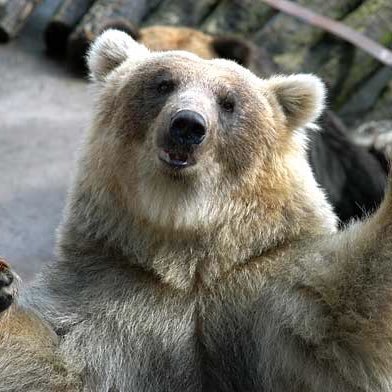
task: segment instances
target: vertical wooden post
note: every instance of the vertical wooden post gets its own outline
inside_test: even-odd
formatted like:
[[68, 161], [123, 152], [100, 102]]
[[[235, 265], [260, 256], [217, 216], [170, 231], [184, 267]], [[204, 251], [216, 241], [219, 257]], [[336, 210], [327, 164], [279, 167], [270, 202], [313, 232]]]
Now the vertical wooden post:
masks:
[[138, 26], [145, 16], [158, 4], [160, 0], [96, 0], [92, 6], [72, 33], [69, 38], [68, 53], [70, 62], [75, 68], [80, 69], [85, 68], [85, 62], [84, 57], [89, 45], [107, 26], [118, 27], [124, 30], [132, 29], [134, 25]]
[[63, 0], [59, 5], [53, 16], [47, 26], [44, 33], [44, 37], [48, 53], [58, 55], [65, 54], [67, 45], [68, 37], [90, 7], [93, 4], [94, 0]]
[[15, 37], [22, 28], [28, 19], [34, 9], [42, 0], [0, 0], [0, 42], [4, 43]]

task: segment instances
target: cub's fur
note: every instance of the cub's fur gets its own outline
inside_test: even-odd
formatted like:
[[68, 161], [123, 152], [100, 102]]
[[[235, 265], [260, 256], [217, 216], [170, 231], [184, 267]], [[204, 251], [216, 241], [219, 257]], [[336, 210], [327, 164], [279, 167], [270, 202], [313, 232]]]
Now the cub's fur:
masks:
[[376, 214], [337, 233], [335, 216], [313, 177], [306, 159], [306, 131], [323, 110], [324, 87], [317, 77], [309, 75], [278, 76], [263, 81], [239, 65], [225, 60], [204, 60], [185, 52], [152, 53], [122, 32], [108, 30], [94, 43], [89, 56], [89, 66], [97, 92], [95, 118], [87, 135], [59, 234], [57, 259], [21, 297], [20, 304], [5, 312], [8, 321], [3, 328], [0, 355], [0, 391], [204, 391], [331, 392], [392, 391], [392, 266], [392, 207], [391, 190]]

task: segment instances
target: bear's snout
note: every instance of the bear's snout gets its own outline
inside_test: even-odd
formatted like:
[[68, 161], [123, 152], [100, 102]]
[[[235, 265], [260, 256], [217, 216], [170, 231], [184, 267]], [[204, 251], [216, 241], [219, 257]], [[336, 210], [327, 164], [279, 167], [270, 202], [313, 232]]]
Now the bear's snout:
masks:
[[188, 110], [181, 110], [174, 115], [171, 121], [169, 131], [170, 138], [173, 144], [184, 146], [198, 145], [202, 143], [205, 137], [207, 131], [207, 127], [206, 122], [201, 114], [194, 111]]
[[158, 139], [158, 146], [160, 149], [158, 156], [160, 160], [170, 167], [176, 169], [183, 169], [192, 166], [196, 164], [197, 151], [199, 151], [199, 147], [205, 139], [207, 135], [207, 125], [206, 121], [202, 115], [195, 111], [187, 109], [183, 109], [176, 112], [172, 117], [168, 126], [160, 135]]

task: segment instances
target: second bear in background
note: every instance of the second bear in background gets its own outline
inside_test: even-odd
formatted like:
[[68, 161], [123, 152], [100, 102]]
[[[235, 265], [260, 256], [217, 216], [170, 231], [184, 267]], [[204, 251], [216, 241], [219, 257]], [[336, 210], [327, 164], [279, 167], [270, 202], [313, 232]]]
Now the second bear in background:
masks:
[[182, 27], [162, 26], [152, 26], [138, 30], [134, 28], [122, 28], [136, 40], [142, 43], [150, 49], [155, 51], [178, 50], [185, 50], [196, 54], [204, 59], [223, 58], [235, 61], [239, 64], [249, 69], [253, 72], [260, 75], [270, 75], [276, 73], [277, 67], [265, 49], [259, 47], [245, 40], [235, 36], [214, 35], [210, 35], [194, 29]]
[[[327, 196], [343, 225], [353, 219], [361, 218], [373, 211], [382, 202], [386, 181], [386, 173], [378, 159], [366, 149], [355, 144], [348, 138], [335, 115], [328, 110], [321, 120], [322, 132], [317, 132], [312, 135], [308, 153], [311, 166], [318, 182], [326, 192]], [[173, 50], [184, 50], [192, 52], [203, 58], [208, 59], [219, 57], [233, 60], [251, 70], [261, 77], [267, 77], [280, 71], [265, 50], [237, 37], [229, 36], [213, 36], [191, 28], [167, 26], [155, 26], [138, 29], [128, 23], [121, 22], [107, 26], [121, 29], [152, 50], [160, 51]]]

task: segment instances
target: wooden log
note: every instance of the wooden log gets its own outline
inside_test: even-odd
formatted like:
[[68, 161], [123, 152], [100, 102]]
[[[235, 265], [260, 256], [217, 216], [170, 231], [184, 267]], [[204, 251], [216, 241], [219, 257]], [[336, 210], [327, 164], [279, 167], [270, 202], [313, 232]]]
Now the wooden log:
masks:
[[276, 14], [276, 10], [265, 4], [260, 1], [248, 0], [222, 0], [202, 24], [202, 29], [212, 34], [233, 33], [243, 35], [247, 35], [255, 32], [261, 28], [272, 16]]
[[392, 114], [391, 110], [392, 106], [392, 68], [390, 67], [384, 66], [367, 80], [363, 82], [361, 86], [355, 90], [355, 92], [345, 104], [340, 111], [339, 114], [348, 125], [352, 127], [360, 125], [363, 121], [380, 120], [392, 118]]
[[[313, 50], [314, 55], [319, 50], [324, 52], [324, 59], [319, 58], [317, 62], [312, 64], [318, 56], [313, 56], [313, 61], [309, 56], [308, 61], [309, 71], [318, 73], [333, 85], [333, 106], [336, 110], [340, 110], [365, 80], [369, 79], [382, 64], [376, 60], [371, 56], [359, 49], [347, 46], [346, 44], [334, 39], [323, 50], [321, 47], [322, 43]], [[392, 35], [391, 31], [392, 19], [392, 4], [391, 0], [368, 0], [349, 15], [342, 21], [349, 26], [361, 32], [370, 38], [389, 48], [392, 48]]]
[[354, 29], [341, 22], [325, 16], [313, 11], [308, 8], [296, 3], [291, 0], [261, 0], [265, 3], [276, 9], [301, 20], [308, 24], [324, 31], [347, 42], [351, 43], [354, 47], [359, 48], [369, 54], [382, 63], [391, 67], [392, 67], [392, 53], [389, 49]]
[[0, 42], [5, 43], [7, 42], [16, 36], [22, 28], [35, 8], [42, 0], [0, 0]]
[[7, 2], [7, 0], [0, 0], [0, 18], [2, 18], [4, 16]]
[[[345, 21], [349, 26], [361, 31], [367, 36], [389, 48], [392, 48], [392, 0], [368, 0], [354, 13], [348, 16]], [[362, 81], [367, 79], [382, 65], [376, 60], [363, 51], [356, 49], [352, 61], [352, 66], [339, 94], [337, 95], [336, 100], [335, 107], [340, 108], [355, 91]]]
[[147, 19], [145, 23], [147, 26], [160, 25], [172, 25], [177, 26], [198, 27], [200, 23], [204, 20], [211, 11], [217, 4], [219, 0], [200, 0], [196, 1], [172, 0], [163, 0], [157, 9]]
[[44, 32], [44, 38], [47, 50], [49, 54], [58, 55], [65, 54], [67, 45], [68, 37], [90, 7], [93, 4], [94, 0], [63, 0], [59, 5], [50, 21], [49, 22]]
[[[307, 53], [312, 45], [321, 40], [324, 35], [324, 31], [287, 14], [279, 13], [272, 18], [266, 25], [255, 34], [254, 40], [258, 45], [263, 46], [272, 54], [274, 59], [280, 66], [284, 72], [291, 72], [306, 71], [308, 66]], [[360, 0], [298, 0], [296, 4], [307, 7], [321, 15], [338, 20], [342, 18], [359, 5]]]
[[158, 5], [160, 0], [96, 0], [94, 3], [71, 34], [68, 41], [68, 57], [71, 64], [76, 70], [85, 71], [85, 61], [84, 57], [91, 42], [105, 29], [109, 27], [113, 27], [118, 28], [127, 32], [132, 32], [134, 25], [140, 24], [143, 19]]
[[388, 119], [391, 120], [392, 116], [391, 117], [392, 99], [392, 78], [387, 87], [381, 96], [377, 101], [372, 109], [362, 117], [363, 121], [380, 120]]

